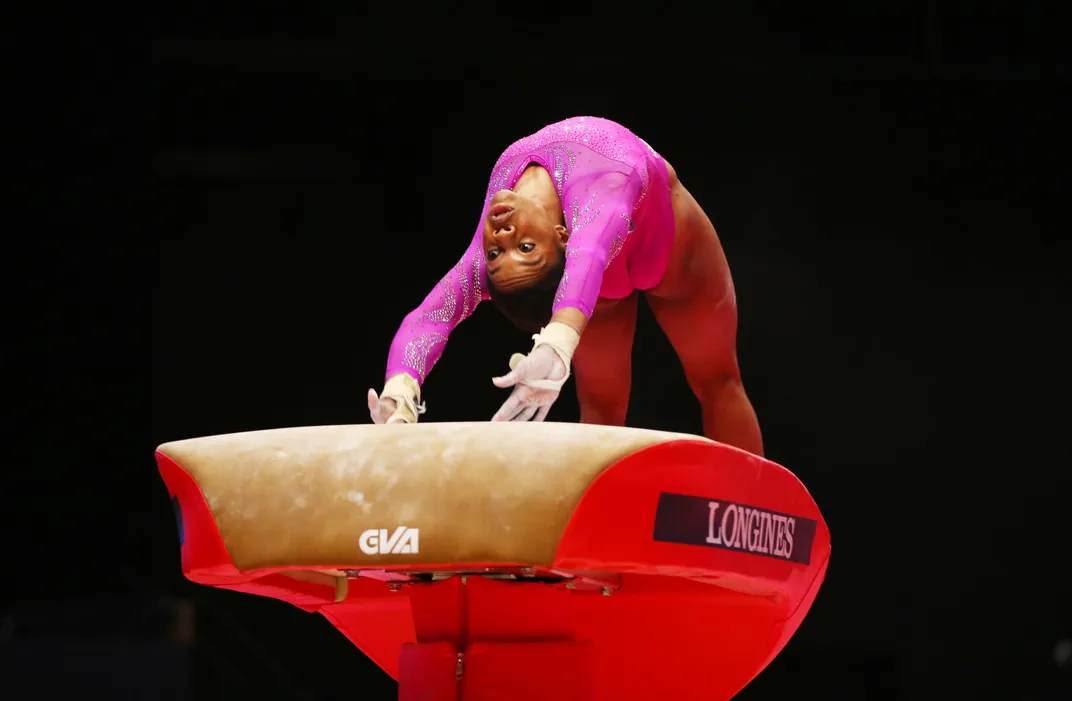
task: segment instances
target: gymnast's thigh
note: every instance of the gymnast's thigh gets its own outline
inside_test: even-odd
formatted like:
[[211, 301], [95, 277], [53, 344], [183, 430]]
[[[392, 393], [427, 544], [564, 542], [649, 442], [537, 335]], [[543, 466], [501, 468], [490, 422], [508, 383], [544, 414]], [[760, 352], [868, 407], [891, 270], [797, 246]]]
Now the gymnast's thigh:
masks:
[[578, 400], [582, 407], [595, 405], [609, 408], [627, 404], [630, 390], [631, 376], [631, 359], [637, 312], [638, 293], [634, 292], [627, 297], [612, 302], [601, 300], [584, 331], [579, 345], [573, 357], [572, 368], [577, 386]]
[[688, 192], [681, 188], [676, 208], [676, 235], [675, 248], [664, 278], [658, 286], [644, 293], [658, 323], [670, 341], [683, 365], [690, 385], [699, 394], [729, 379], [739, 378], [736, 353], [737, 312], [735, 291], [728, 263], [717, 234], [710, 220]]

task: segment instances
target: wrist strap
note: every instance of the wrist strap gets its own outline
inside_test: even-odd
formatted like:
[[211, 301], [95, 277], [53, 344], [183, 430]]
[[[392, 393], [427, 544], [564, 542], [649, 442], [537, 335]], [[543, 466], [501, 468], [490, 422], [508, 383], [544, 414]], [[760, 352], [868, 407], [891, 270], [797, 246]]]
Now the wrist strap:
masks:
[[580, 340], [580, 335], [571, 327], [561, 322], [551, 322], [537, 334], [533, 335], [534, 345], [533, 350], [542, 345], [550, 346], [562, 359], [568, 370], [571, 364], [572, 357]]
[[398, 417], [407, 423], [417, 423], [417, 417], [426, 412], [426, 405], [420, 401], [420, 386], [413, 377], [405, 373], [397, 373], [386, 380], [381, 397], [394, 399], [398, 405], [391, 418]]

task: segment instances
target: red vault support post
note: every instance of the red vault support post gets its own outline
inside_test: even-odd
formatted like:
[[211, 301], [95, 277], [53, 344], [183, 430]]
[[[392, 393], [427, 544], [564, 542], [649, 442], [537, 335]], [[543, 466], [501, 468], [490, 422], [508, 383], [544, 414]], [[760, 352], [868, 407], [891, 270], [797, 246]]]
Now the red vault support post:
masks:
[[400, 654], [399, 701], [544, 701], [549, 691], [567, 692], [572, 698], [583, 699], [595, 697], [592, 649], [585, 641], [575, 640], [570, 613], [570, 596], [577, 595], [561, 587], [537, 582], [500, 581], [478, 577], [457, 576], [439, 582], [407, 586], [418, 642], [404, 645]]

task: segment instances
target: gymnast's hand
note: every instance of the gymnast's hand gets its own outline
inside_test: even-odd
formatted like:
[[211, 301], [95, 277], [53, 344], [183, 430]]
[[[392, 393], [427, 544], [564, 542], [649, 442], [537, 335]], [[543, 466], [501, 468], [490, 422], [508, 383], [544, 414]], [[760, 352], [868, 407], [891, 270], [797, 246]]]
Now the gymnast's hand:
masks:
[[[560, 393], [561, 382], [568, 376], [568, 368], [555, 350], [550, 345], [537, 346], [527, 357], [516, 353], [511, 359], [511, 372], [502, 377], [493, 378], [493, 383], [500, 388], [514, 387], [510, 396], [494, 416], [491, 421], [543, 421]], [[553, 388], [556, 384], [560, 388]]]
[[[379, 424], [387, 423], [392, 416], [397, 410], [397, 403], [394, 399], [387, 397], [379, 397], [374, 389], [370, 388], [368, 392], [368, 405], [371, 417], [374, 423]], [[400, 417], [397, 421], [403, 421]]]
[[388, 378], [382, 392], [378, 396], [374, 389], [369, 389], [367, 401], [372, 421], [377, 424], [392, 423], [417, 423], [418, 415], [424, 412], [425, 407], [420, 400], [420, 387], [415, 379], [404, 373], [398, 373]]

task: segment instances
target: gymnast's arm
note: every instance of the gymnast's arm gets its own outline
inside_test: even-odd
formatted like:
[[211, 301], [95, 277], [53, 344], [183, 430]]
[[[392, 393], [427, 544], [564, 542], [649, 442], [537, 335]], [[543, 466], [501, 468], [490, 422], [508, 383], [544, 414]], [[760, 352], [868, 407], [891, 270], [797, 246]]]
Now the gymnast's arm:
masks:
[[416, 423], [417, 415], [424, 412], [419, 389], [443, 352], [449, 336], [456, 326], [472, 313], [480, 302], [488, 298], [484, 284], [485, 274], [485, 260], [481, 242], [482, 229], [478, 226], [476, 233], [463, 256], [416, 308], [407, 314], [395, 335], [389, 351], [384, 388], [379, 399], [395, 399], [395, 407], [380, 408], [378, 420], [375, 393], [370, 389], [369, 405], [375, 421]]
[[630, 218], [641, 188], [639, 177], [634, 173], [609, 172], [601, 175], [591, 183], [577, 182], [564, 193], [564, 207], [572, 213], [564, 273], [557, 292], [551, 321], [566, 324], [579, 334], [583, 333], [598, 300], [604, 271], [614, 256], [622, 247], [629, 232]]

